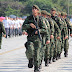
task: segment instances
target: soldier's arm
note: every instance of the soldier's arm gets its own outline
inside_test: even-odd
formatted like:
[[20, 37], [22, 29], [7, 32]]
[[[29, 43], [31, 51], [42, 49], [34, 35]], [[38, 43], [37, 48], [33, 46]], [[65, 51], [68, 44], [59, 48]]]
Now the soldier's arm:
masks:
[[50, 28], [50, 35], [53, 35], [54, 33], [54, 25], [53, 21], [49, 20]]
[[45, 35], [46, 35], [47, 40], [50, 40], [49, 32], [47, 27], [43, 19], [41, 21], [41, 26], [40, 33], [44, 34]]
[[24, 22], [22, 26], [22, 32], [23, 32], [30, 28], [29, 19], [29, 17], [27, 17]]
[[70, 34], [72, 34], [72, 28], [71, 23], [69, 19], [66, 19], [66, 21], [68, 29], [70, 29]]
[[2, 31], [5, 35], [6, 33], [5, 28], [2, 22], [0, 22], [2, 26]]
[[66, 22], [64, 22], [64, 37], [68, 36], [68, 31]]
[[63, 24], [61, 20], [62, 19], [58, 17], [57, 19], [58, 21], [60, 30], [64, 29], [63, 28]]
[[60, 38], [61, 32], [61, 31], [59, 27], [55, 21], [54, 22], [54, 28], [57, 32], [57, 33]]

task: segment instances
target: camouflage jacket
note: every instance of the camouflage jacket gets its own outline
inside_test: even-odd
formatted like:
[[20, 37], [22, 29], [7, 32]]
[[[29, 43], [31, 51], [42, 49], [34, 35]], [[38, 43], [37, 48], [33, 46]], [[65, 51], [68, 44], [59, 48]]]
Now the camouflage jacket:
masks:
[[72, 34], [72, 28], [70, 20], [67, 18], [65, 18], [65, 20], [67, 25], [68, 31], [70, 28], [70, 34]]
[[[30, 24], [31, 23], [33, 23], [35, 26], [35, 21], [33, 15], [31, 15], [27, 17], [22, 26], [22, 31], [26, 30], [25, 31], [29, 34], [27, 35], [35, 35], [35, 33], [36, 29], [31, 27]], [[48, 32], [45, 24], [44, 23], [44, 19], [39, 17], [38, 15], [37, 17], [37, 21], [36, 19], [39, 29], [41, 35], [47, 35], [47, 37], [48, 35], [47, 40], [49, 40]]]
[[47, 18], [49, 22], [50, 26], [51, 33], [50, 31], [51, 35], [54, 35], [54, 33], [57, 33], [57, 36], [60, 36], [61, 31], [60, 31], [59, 27], [55, 21], [51, 18]]
[[1, 35], [3, 31], [4, 34], [6, 34], [5, 29], [2, 22], [0, 22], [0, 33]]
[[64, 31], [64, 35], [67, 36], [68, 34], [67, 26], [65, 22], [62, 21], [62, 19], [56, 16], [51, 16], [54, 21], [56, 22], [59, 27], [62, 33], [62, 31]]

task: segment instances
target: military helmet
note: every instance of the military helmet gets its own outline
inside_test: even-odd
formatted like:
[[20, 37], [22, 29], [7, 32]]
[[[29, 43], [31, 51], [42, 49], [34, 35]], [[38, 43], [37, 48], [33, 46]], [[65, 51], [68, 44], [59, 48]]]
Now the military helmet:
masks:
[[56, 8], [51, 8], [52, 11], [56, 11]]
[[47, 15], [49, 13], [45, 10], [41, 10], [41, 14], [43, 14]]
[[65, 12], [61, 12], [61, 16], [64, 16], [65, 14]]

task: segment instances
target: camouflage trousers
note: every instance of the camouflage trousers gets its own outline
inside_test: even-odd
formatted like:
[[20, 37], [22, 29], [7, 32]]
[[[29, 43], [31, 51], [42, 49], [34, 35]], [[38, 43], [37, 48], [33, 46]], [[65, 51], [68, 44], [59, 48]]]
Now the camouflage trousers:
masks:
[[64, 49], [64, 36], [62, 34], [61, 38], [62, 42], [61, 47], [61, 52], [62, 54], [62, 50]]
[[2, 37], [2, 35], [0, 35], [0, 49], [1, 49]]
[[54, 53], [53, 54], [55, 46], [54, 41], [54, 39], [50, 39], [50, 58], [53, 57]]
[[69, 43], [67, 38], [65, 41], [64, 39], [64, 52], [68, 52], [69, 47]]
[[46, 37], [44, 35], [42, 38], [42, 43], [40, 51], [40, 64], [41, 64], [44, 57], [46, 46]]
[[56, 57], [57, 55], [57, 47], [58, 43], [57, 38], [57, 34], [55, 34], [54, 37], [54, 41], [55, 47], [54, 48], [53, 57]]
[[62, 43], [61, 38], [56, 40], [58, 41], [57, 48], [57, 54], [61, 54], [61, 45]]
[[40, 63], [40, 58], [41, 60], [40, 55], [41, 43], [41, 42], [38, 36], [31, 36], [33, 37], [28, 37], [27, 45], [26, 54], [26, 55], [29, 61], [30, 58], [33, 58], [34, 62], [34, 66], [39, 67]]
[[47, 44], [46, 47], [44, 55], [44, 59], [49, 59], [50, 55], [50, 44]]

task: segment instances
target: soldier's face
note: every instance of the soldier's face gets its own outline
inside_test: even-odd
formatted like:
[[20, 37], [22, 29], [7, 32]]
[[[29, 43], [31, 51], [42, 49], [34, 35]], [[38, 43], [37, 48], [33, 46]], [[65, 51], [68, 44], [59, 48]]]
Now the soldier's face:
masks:
[[51, 14], [54, 15], [56, 14], [56, 11], [52, 11], [51, 9]]
[[32, 7], [32, 13], [34, 14], [38, 14], [39, 9], [38, 11], [38, 9], [34, 7], [33, 9]]

